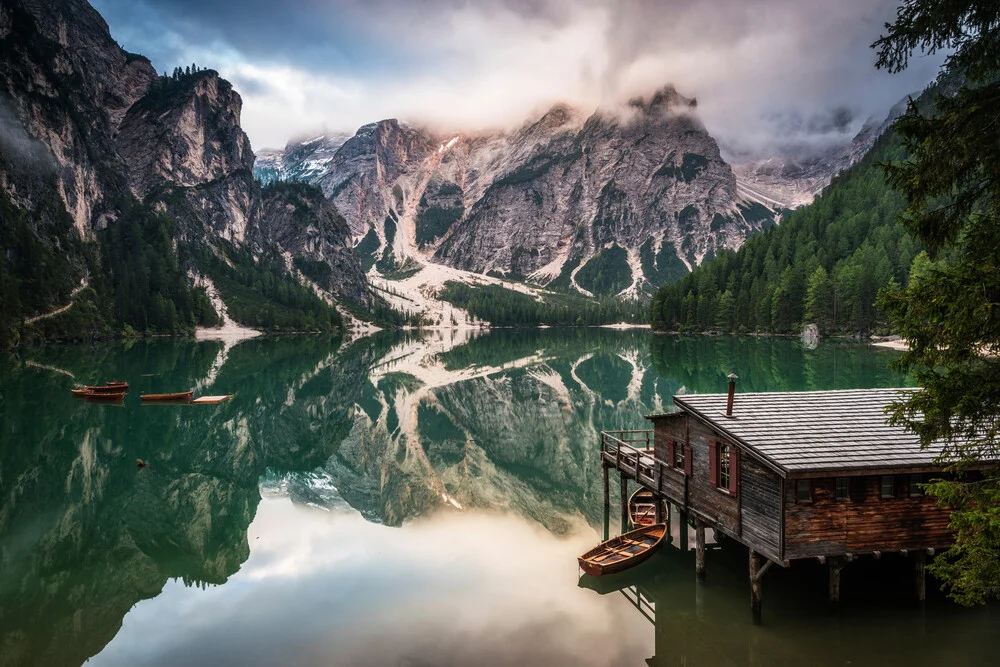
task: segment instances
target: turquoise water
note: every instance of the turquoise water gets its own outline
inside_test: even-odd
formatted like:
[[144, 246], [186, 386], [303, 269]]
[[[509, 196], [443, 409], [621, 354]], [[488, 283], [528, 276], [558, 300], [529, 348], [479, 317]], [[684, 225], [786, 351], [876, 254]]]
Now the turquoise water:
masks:
[[[770, 570], [764, 581], [764, 624], [750, 623], [745, 552], [736, 547], [709, 551], [707, 580], [695, 582], [692, 554], [672, 543], [641, 568], [611, 579], [581, 581], [574, 558], [599, 540], [605, 528], [597, 454], [600, 429], [646, 428], [645, 414], [668, 408], [675, 392], [725, 391], [725, 374], [736, 371], [743, 391], [898, 386], [904, 382], [885, 367], [896, 353], [860, 345], [824, 343], [813, 351], [790, 339], [655, 336], [643, 331], [552, 329], [382, 334], [350, 343], [327, 337], [267, 337], [233, 345], [177, 339], [38, 348], [0, 363], [0, 665], [424, 665], [729, 665], [990, 664], [1000, 645], [992, 629], [992, 609], [963, 611], [934, 591], [923, 607], [910, 601], [906, 565], [889, 557], [844, 569], [842, 605], [832, 609], [825, 601], [826, 573], [819, 565]], [[69, 395], [70, 386], [124, 378], [133, 386], [122, 407], [85, 403]], [[191, 389], [198, 394], [234, 394], [234, 399], [216, 406], [139, 405], [138, 393]]]

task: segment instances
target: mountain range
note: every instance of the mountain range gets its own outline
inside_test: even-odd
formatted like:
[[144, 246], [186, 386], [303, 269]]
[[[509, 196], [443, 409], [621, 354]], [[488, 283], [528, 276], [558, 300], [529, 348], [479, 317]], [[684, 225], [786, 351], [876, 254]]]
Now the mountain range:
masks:
[[[370, 279], [391, 278], [407, 267], [406, 275], [429, 264], [593, 295], [641, 296], [657, 285], [676, 280], [723, 249], [737, 249], [750, 235], [777, 223], [788, 210], [810, 202], [838, 172], [856, 162], [905, 106], [901, 103], [884, 119], [870, 118], [853, 141], [795, 156], [726, 161], [718, 144], [697, 117], [697, 103], [668, 85], [646, 98], [637, 98], [620, 107], [589, 112], [559, 104], [515, 130], [473, 133], [433, 131], [392, 119], [365, 125], [353, 135], [325, 133], [289, 142], [283, 150], [260, 150], [254, 171], [261, 180], [299, 180], [318, 185], [346, 218]], [[429, 270], [427, 284], [436, 279]]]
[[583, 297], [647, 297], [656, 286], [676, 280], [724, 250], [739, 248], [749, 236], [778, 223], [790, 208], [808, 201], [840, 170], [859, 159], [888, 123], [869, 122], [853, 142], [807, 158], [731, 163], [697, 116], [697, 102], [669, 86], [615, 107], [587, 111], [561, 104], [511, 130], [448, 133], [390, 119], [364, 125], [352, 135], [323, 133], [255, 154], [240, 124], [242, 99], [232, 85], [212, 70], [190, 66], [158, 75], [147, 58], [119, 47], [101, 16], [84, 0], [67, 0], [48, 8], [27, 0], [13, 0], [0, 6], [0, 142], [0, 210], [3, 214], [0, 342], [5, 348], [21, 340], [109, 335], [118, 331], [173, 332], [230, 322], [260, 329], [306, 330], [337, 327], [345, 314], [400, 324], [407, 313], [427, 324], [473, 324], [473, 318], [439, 299], [448, 283], [506, 288], [541, 301], [567, 291]]

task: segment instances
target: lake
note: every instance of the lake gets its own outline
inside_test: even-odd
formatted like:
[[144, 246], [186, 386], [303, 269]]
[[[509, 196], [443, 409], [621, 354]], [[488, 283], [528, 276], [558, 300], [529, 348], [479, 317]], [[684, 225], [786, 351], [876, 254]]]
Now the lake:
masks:
[[[826, 603], [826, 570], [817, 563], [771, 569], [763, 582], [763, 624], [751, 623], [745, 549], [709, 549], [705, 581], [694, 578], [694, 555], [675, 539], [643, 566], [618, 577], [581, 580], [575, 557], [620, 527], [603, 512], [598, 434], [601, 429], [647, 428], [644, 414], [666, 410], [678, 392], [724, 392], [730, 371], [740, 375], [738, 392], [900, 386], [906, 382], [886, 367], [898, 353], [862, 345], [826, 341], [811, 351], [794, 339], [666, 336], [602, 329], [388, 332], [348, 343], [333, 337], [270, 337], [229, 344], [172, 339], [42, 347], [0, 361], [0, 665], [628, 665], [994, 665], [1000, 649], [993, 608], [967, 610], [953, 605], [930, 582], [927, 602], [913, 602], [907, 565], [896, 556], [856, 562], [844, 570], [840, 606]], [[69, 395], [71, 386], [114, 379], [132, 384], [124, 406], [90, 404]], [[234, 394], [220, 405], [140, 405], [139, 394], [192, 389], [198, 394]]]

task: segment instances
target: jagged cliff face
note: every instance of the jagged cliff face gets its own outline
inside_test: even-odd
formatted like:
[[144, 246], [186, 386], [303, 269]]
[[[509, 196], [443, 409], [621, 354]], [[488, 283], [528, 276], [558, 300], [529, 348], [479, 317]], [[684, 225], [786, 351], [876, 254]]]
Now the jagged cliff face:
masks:
[[[718, 146], [696, 117], [696, 104], [668, 86], [648, 99], [635, 99], [622, 109], [601, 110], [589, 116], [561, 104], [516, 131], [463, 136], [458, 133], [439, 135], [392, 120], [364, 126], [327, 161], [322, 174], [307, 179], [320, 185], [346, 217], [363, 250], [383, 259], [391, 255], [397, 265], [411, 257], [479, 273], [493, 272], [528, 278], [544, 284], [554, 281], [586, 293], [634, 292], [679, 276], [720, 249], [738, 247], [748, 235], [775, 221], [771, 208], [739, 198], [734, 173], [720, 156]], [[292, 146], [282, 156], [283, 169], [290, 169]]]
[[367, 304], [370, 298], [361, 266], [353, 247], [351, 234], [346, 222], [331, 202], [325, 198], [318, 188], [289, 183], [267, 185], [263, 192], [260, 221], [255, 242], [262, 248], [273, 247], [285, 257], [294, 258], [292, 265], [326, 294], [339, 295], [357, 303]]
[[141, 96], [156, 74], [147, 59], [122, 51], [111, 37], [107, 25], [96, 11], [82, 0], [69, 0], [49, 6], [12, 0], [0, 4], [0, 118], [3, 124], [2, 150], [0, 154], [0, 183], [16, 204], [31, 210], [56, 190], [80, 235], [85, 236], [114, 218], [125, 189], [121, 162], [114, 150], [113, 139], [128, 108]]
[[192, 216], [172, 202], [165, 205], [177, 217], [193, 217], [207, 223], [210, 230], [231, 241], [246, 241], [247, 228], [259, 215], [259, 199], [252, 176], [254, 158], [248, 138], [240, 126], [241, 99], [230, 84], [209, 69], [176, 82], [169, 81], [159, 82], [126, 113], [116, 140], [116, 147], [128, 166], [129, 184], [134, 194], [141, 200], [162, 198], [168, 192], [181, 191]]
[[[11, 0], [0, 5], [0, 130], [0, 187], [5, 198], [37, 222], [35, 234], [56, 249], [71, 244], [74, 239], [94, 239], [93, 232], [115, 222], [123, 210], [137, 202], [170, 214], [178, 223], [178, 241], [215, 248], [221, 239], [243, 247], [252, 244], [256, 256], [279, 253], [325, 263], [330, 295], [369, 305], [370, 297], [358, 260], [342, 247], [348, 231], [343, 219], [323, 206], [308, 206], [295, 216], [282, 215], [280, 207], [265, 207], [260, 187], [253, 178], [254, 154], [240, 124], [242, 100], [230, 84], [211, 69], [173, 79], [159, 77], [146, 58], [123, 51], [112, 38], [105, 22], [85, 0], [67, 0], [51, 6], [25, 0]], [[77, 260], [63, 294], [86, 272], [82, 257]], [[66, 236], [63, 208], [77, 230], [74, 235]], [[324, 240], [320, 244], [303, 241], [311, 235]]]

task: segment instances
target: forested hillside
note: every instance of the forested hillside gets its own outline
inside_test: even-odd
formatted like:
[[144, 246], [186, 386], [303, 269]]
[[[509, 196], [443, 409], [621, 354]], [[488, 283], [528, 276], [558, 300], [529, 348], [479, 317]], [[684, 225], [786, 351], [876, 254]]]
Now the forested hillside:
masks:
[[889, 186], [880, 163], [903, 161], [907, 155], [892, 130], [884, 134], [859, 163], [841, 173], [815, 202], [788, 215], [783, 223], [751, 238], [737, 251], [723, 251], [680, 281], [661, 287], [652, 299], [651, 322], [655, 330], [789, 333], [799, 331], [803, 324], [815, 322], [824, 333], [867, 334], [884, 327], [884, 319], [874, 306], [878, 290], [894, 281], [904, 283], [921, 247], [897, 221], [904, 208], [903, 197]]

